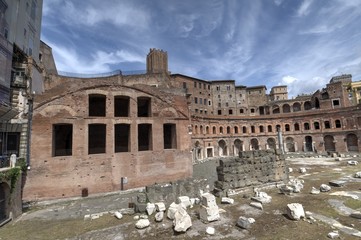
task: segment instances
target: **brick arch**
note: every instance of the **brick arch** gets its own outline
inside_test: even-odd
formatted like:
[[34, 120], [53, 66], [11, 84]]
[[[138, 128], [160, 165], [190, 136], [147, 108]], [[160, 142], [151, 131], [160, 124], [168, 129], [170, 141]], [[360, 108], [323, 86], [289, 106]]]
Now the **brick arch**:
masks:
[[62, 114], [62, 116], [66, 117], [66, 113], [65, 115], [64, 112], [60, 113], [61, 111], [65, 111], [66, 112], [72, 117], [76, 116], [76, 111], [72, 108], [70, 106], [62, 105], [48, 105], [41, 109], [38, 113], [39, 114], [42, 116], [47, 117], [55, 116], [58, 114]]
[[285, 113], [290, 113], [291, 112], [291, 108], [289, 104], [284, 104], [282, 107], [282, 112]]

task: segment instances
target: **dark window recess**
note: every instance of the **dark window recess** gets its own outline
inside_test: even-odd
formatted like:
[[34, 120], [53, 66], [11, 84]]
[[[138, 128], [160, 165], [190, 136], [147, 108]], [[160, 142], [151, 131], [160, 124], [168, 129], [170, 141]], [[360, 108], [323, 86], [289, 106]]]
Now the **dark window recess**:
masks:
[[264, 127], [263, 126], [259, 126], [259, 130], [260, 132], [264, 132]]
[[174, 124], [164, 124], [163, 127], [164, 148], [165, 149], [176, 149], [177, 147], [177, 140], [176, 129], [176, 125]]
[[125, 96], [115, 96], [114, 99], [114, 116], [117, 117], [129, 117], [129, 104], [130, 102], [129, 97]]
[[247, 133], [247, 129], [244, 125], [242, 128], [242, 132], [245, 133]]
[[251, 132], [254, 133], [255, 133], [255, 127], [253, 126], [251, 126]]
[[137, 101], [138, 111], [138, 117], [150, 117], [151, 115], [151, 99], [147, 97], [138, 97]]
[[304, 123], [304, 130], [310, 130], [310, 128], [309, 123]]
[[314, 122], [314, 128], [317, 130], [321, 129], [320, 128], [319, 122]]
[[92, 154], [105, 153], [106, 151], [106, 125], [104, 124], [89, 124], [88, 127], [88, 154]]
[[300, 129], [300, 127], [298, 123], [295, 123], [294, 125], [294, 129], [295, 131], [299, 131]]
[[152, 150], [152, 125], [150, 124], [139, 124], [138, 127], [138, 151], [143, 151]]
[[105, 117], [106, 115], [106, 97], [105, 95], [95, 94], [91, 94], [93, 95], [89, 95], [89, 116], [96, 116]]
[[325, 127], [325, 129], [330, 129], [331, 127], [331, 125], [329, 121], [325, 121], [324, 123]]
[[55, 124], [57, 125], [53, 125], [53, 156], [71, 156], [72, 154], [72, 144], [73, 132], [73, 128], [72, 124]]
[[291, 125], [287, 124], [285, 126], [285, 131], [290, 131], [290, 126]]
[[128, 124], [116, 124], [115, 127], [115, 131], [115, 152], [129, 152], [130, 150], [130, 125]]
[[341, 121], [339, 120], [335, 120], [335, 127], [337, 128], [341, 128]]
[[220, 110], [218, 110], [218, 115], [222, 115], [222, 111]]
[[268, 125], [268, 132], [272, 132], [272, 126], [270, 125]]

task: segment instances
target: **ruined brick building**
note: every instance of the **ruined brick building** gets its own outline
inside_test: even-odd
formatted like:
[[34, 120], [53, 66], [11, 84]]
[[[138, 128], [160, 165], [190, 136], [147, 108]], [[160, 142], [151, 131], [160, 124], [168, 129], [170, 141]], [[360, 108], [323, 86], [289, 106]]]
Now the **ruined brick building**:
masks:
[[[272, 87], [269, 95], [265, 86], [236, 86], [234, 80], [207, 81], [179, 74], [171, 74], [168, 70], [167, 52], [155, 49], [151, 49], [147, 57], [147, 69], [145, 73], [128, 75], [119, 71], [99, 77], [91, 76], [69, 77], [57, 74], [50, 47], [41, 44], [42, 60], [45, 71], [44, 90], [42, 94], [36, 94], [34, 100], [30, 166], [24, 191], [24, 200], [31, 200], [75, 196], [126, 189], [185, 178], [192, 176], [192, 162], [207, 158], [223, 156], [237, 156], [239, 151], [275, 148], [280, 148], [287, 152], [307, 151], [312, 152], [333, 152], [360, 151], [361, 107], [352, 102], [352, 82], [351, 75], [344, 75], [332, 78], [325, 88], [309, 95], [288, 99], [287, 86]], [[277, 138], [277, 128], [283, 135], [281, 144]]]

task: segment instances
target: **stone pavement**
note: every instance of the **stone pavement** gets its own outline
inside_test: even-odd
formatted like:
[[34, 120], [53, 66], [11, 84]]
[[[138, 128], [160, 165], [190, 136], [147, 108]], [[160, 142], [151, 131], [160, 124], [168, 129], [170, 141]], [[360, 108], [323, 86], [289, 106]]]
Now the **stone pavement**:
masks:
[[35, 203], [30, 207], [34, 208], [38, 207], [42, 208], [46, 206], [46, 208], [35, 211], [26, 212], [17, 220], [27, 220], [36, 218], [46, 220], [56, 220], [76, 218], [84, 218], [85, 215], [107, 212], [117, 210], [124, 208], [128, 208], [129, 204], [136, 201], [136, 197], [139, 192], [144, 190], [144, 188], [134, 189], [125, 191], [102, 194], [93, 195], [93, 196], [73, 198], [57, 200], [52, 200]]

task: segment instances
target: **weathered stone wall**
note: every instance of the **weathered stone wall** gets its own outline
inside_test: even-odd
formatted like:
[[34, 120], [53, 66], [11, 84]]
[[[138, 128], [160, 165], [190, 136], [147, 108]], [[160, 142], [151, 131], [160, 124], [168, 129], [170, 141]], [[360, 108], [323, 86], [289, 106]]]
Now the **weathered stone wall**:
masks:
[[240, 152], [240, 156], [220, 160], [220, 166], [217, 167], [218, 179], [215, 184], [215, 187], [223, 191], [227, 191], [229, 189], [233, 189], [257, 185], [272, 182], [276, 182], [286, 180], [288, 179], [288, 173], [286, 167], [286, 163], [284, 155], [279, 152], [281, 151], [267, 150], [260, 150], [256, 151], [252, 151]]

